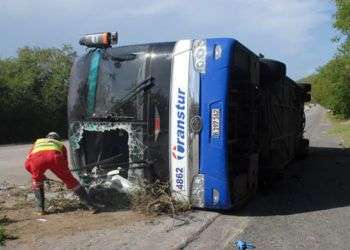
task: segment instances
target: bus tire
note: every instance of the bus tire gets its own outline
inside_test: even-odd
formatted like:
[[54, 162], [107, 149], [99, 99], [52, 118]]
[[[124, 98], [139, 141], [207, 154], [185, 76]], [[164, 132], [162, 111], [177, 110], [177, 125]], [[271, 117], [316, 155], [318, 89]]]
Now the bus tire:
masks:
[[295, 154], [296, 152], [296, 158], [304, 158], [308, 155], [309, 151], [309, 140], [304, 138], [300, 140], [297, 146], [296, 150]]
[[286, 65], [283, 63], [275, 60], [269, 59], [260, 59], [260, 78], [261, 82], [276, 82], [280, 81], [285, 78], [286, 74]]
[[309, 93], [305, 93], [304, 98], [304, 102], [310, 102], [311, 100], [311, 95]]
[[310, 92], [311, 90], [311, 84], [305, 83], [298, 83], [298, 86], [303, 89], [304, 92]]

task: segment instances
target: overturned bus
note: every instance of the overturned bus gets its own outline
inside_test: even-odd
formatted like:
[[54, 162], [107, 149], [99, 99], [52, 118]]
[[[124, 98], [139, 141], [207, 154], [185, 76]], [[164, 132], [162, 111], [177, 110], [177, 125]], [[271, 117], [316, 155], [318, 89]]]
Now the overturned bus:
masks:
[[240, 204], [257, 191], [258, 174], [265, 173], [272, 174], [283, 169], [295, 157], [305, 155], [308, 148], [308, 140], [303, 138], [304, 128], [304, 102], [309, 101], [310, 84], [297, 84], [286, 76], [286, 68], [283, 63], [259, 57], [234, 39], [226, 38], [200, 40], [182, 40], [175, 42], [155, 43], [115, 47], [105, 46], [94, 46], [84, 55], [76, 59], [71, 72], [68, 106], [69, 136], [73, 169], [87, 188], [102, 185], [127, 193], [139, 177], [153, 183], [156, 180], [170, 183], [172, 192], [176, 198], [191, 202], [193, 207], [216, 209], [230, 209]]

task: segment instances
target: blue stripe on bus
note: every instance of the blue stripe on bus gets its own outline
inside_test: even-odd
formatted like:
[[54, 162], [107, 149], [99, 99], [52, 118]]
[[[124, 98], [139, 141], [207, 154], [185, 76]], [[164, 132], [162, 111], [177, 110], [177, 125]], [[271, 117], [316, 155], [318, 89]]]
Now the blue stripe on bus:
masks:
[[[201, 114], [203, 121], [203, 126], [200, 137], [200, 173], [205, 176], [205, 207], [216, 209], [229, 209], [232, 207], [230, 195], [229, 174], [227, 159], [228, 150], [227, 145], [227, 103], [228, 87], [230, 76], [229, 69], [231, 61], [233, 50], [236, 40], [225, 38], [223, 39], [206, 39], [207, 49], [206, 73], [200, 75], [201, 86], [200, 90]], [[219, 129], [220, 135], [211, 136], [211, 115], [212, 109], [219, 109], [220, 125]], [[214, 55], [214, 50], [216, 45], [220, 45], [222, 49], [221, 59], [215, 60]], [[217, 204], [214, 204], [213, 197], [213, 189], [219, 191], [219, 200]]]

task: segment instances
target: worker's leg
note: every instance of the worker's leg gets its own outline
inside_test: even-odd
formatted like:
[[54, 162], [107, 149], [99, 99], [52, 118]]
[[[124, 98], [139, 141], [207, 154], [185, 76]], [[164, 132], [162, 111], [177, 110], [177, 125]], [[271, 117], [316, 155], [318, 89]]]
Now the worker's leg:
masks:
[[35, 197], [36, 203], [37, 212], [41, 215], [45, 214], [45, 197], [44, 186], [42, 183], [40, 184], [34, 188], [33, 187], [33, 192]]
[[31, 157], [25, 161], [25, 167], [27, 171], [31, 173], [32, 177], [32, 190], [34, 194], [36, 203], [36, 209], [39, 214], [45, 214], [45, 201], [44, 186], [44, 182], [45, 176], [44, 174], [46, 169], [40, 157]]
[[72, 190], [79, 198], [83, 204], [87, 207], [92, 210], [94, 209], [92, 202], [85, 188], [82, 186], [80, 184], [72, 174], [69, 169], [67, 160], [64, 159], [64, 157], [57, 156], [56, 159], [55, 163], [50, 169], [54, 174], [64, 182], [68, 189]]
[[66, 159], [65, 159], [59, 155], [56, 155], [54, 158], [53, 163], [51, 164], [49, 169], [60, 179], [61, 179], [68, 189], [74, 191], [74, 190], [79, 188], [80, 184], [77, 179], [73, 176], [68, 167], [68, 163]]

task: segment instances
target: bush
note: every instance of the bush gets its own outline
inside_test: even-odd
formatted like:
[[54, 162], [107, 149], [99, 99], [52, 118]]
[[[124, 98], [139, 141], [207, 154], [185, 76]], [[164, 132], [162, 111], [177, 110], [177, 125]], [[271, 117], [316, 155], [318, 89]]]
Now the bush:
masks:
[[[335, 115], [339, 117], [346, 118], [350, 117], [350, 18], [349, 14], [350, 8], [350, 2], [346, 0], [334, 0], [336, 7], [336, 12], [334, 16], [334, 26], [341, 34], [344, 39], [344, 43], [339, 46], [338, 52], [333, 59], [326, 64], [326, 65], [319, 68], [317, 73], [308, 78], [312, 84], [312, 91], [313, 99], [328, 108], [332, 110]], [[338, 35], [334, 40], [339, 42], [342, 38]]]
[[36, 137], [44, 136], [48, 131], [54, 130], [66, 136], [67, 125], [66, 116], [68, 82], [70, 70], [75, 54], [70, 46], [64, 46], [61, 49], [51, 48], [46, 49], [25, 47], [18, 50], [17, 57], [11, 58], [0, 59], [0, 91], [1, 95], [0, 104], [0, 114], [2, 122], [0, 124], [0, 143], [6, 143], [26, 141], [31, 141]]
[[312, 90], [313, 98], [322, 105], [332, 110], [335, 115], [345, 118], [350, 116], [350, 58], [348, 55], [350, 51], [348, 45], [344, 45], [337, 56], [329, 62], [324, 66], [319, 69], [317, 74], [311, 79], [312, 85]]

